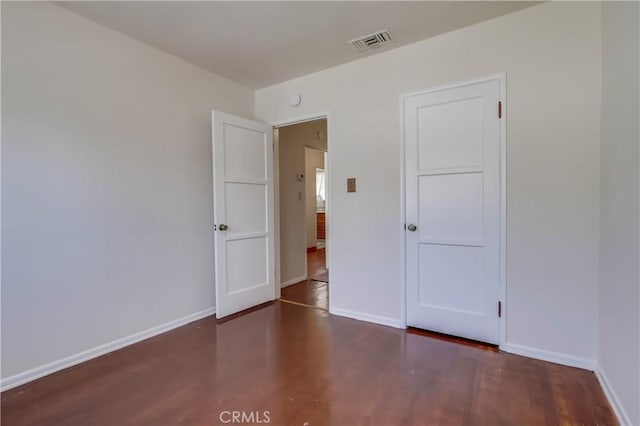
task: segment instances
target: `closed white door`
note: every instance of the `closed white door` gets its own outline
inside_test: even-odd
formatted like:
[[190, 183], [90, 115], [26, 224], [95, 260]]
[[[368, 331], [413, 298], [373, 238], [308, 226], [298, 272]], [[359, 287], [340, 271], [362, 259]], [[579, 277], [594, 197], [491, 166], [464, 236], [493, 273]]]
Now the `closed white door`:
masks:
[[212, 113], [213, 189], [215, 234], [215, 262], [216, 316], [220, 318], [260, 304], [275, 299], [274, 225], [273, 144], [272, 128], [265, 124], [215, 111]]
[[499, 80], [488, 81], [439, 90], [404, 98], [404, 125], [406, 161], [406, 251], [407, 288], [407, 325], [486, 342], [497, 344], [499, 340], [499, 323], [500, 183]]

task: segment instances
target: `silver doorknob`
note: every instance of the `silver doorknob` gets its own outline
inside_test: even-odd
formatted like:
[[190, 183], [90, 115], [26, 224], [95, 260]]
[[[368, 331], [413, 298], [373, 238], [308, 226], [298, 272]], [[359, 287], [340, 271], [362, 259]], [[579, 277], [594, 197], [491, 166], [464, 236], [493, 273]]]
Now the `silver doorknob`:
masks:
[[417, 226], [414, 224], [409, 224], [407, 227], [408, 230], [412, 232], [416, 231], [417, 230]]
[[225, 224], [220, 224], [218, 228], [220, 231], [224, 231], [228, 230], [228, 226]]

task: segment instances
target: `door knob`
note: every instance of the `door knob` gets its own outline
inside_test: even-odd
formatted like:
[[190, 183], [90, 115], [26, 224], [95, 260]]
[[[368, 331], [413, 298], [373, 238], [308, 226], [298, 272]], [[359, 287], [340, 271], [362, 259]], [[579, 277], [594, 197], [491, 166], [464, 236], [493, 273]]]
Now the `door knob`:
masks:
[[409, 224], [407, 227], [408, 230], [412, 232], [416, 231], [417, 230], [417, 226], [414, 224]]
[[220, 224], [218, 228], [220, 231], [224, 231], [228, 230], [228, 226], [225, 224]]

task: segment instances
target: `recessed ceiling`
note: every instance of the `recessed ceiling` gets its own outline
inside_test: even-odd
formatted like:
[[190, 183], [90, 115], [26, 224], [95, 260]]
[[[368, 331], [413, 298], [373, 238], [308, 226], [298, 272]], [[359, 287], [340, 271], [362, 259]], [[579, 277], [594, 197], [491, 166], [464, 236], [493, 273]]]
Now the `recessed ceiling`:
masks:
[[[250, 2], [154, 1], [65, 1], [56, 3], [65, 8], [248, 87], [260, 88], [334, 66], [510, 13], [538, 3], [517, 1], [490, 1], [450, 2], [358, 1], [351, 2], [325, 1], [278, 2], [266, 1]], [[379, 48], [358, 53], [348, 41], [386, 28], [394, 38], [394, 42]]]

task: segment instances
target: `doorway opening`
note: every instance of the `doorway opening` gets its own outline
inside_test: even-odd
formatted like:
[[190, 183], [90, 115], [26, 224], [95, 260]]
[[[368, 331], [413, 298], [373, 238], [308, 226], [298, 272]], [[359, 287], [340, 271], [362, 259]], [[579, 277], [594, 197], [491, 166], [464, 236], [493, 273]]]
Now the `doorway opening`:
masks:
[[277, 233], [279, 237], [279, 269], [281, 301], [324, 310], [328, 310], [329, 286], [329, 272], [327, 266], [328, 235], [327, 226], [328, 193], [327, 154], [327, 118], [322, 118], [278, 127], [275, 131], [277, 168], [277, 201], [279, 224]]

